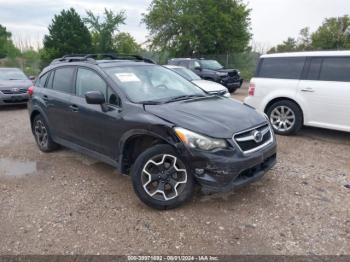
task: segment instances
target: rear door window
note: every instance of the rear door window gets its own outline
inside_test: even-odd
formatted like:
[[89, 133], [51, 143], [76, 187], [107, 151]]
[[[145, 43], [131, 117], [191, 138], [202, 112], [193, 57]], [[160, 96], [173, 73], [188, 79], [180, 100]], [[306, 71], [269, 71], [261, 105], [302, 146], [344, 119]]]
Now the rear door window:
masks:
[[74, 93], [73, 80], [74, 75], [75, 67], [69, 66], [71, 67], [66, 67], [57, 69], [55, 70], [55, 74], [53, 80], [52, 88], [55, 90], [60, 91], [66, 93], [72, 94]]
[[334, 58], [330, 57], [328, 58], [324, 58], [320, 74], [320, 80], [327, 81], [335, 81], [346, 82], [350, 82], [350, 57], [344, 57]]
[[306, 58], [304, 57], [297, 57], [281, 58], [263, 58], [263, 60], [260, 64], [260, 68], [258, 73], [258, 77], [265, 78], [289, 79], [300, 79], [302, 71], [303, 70]]

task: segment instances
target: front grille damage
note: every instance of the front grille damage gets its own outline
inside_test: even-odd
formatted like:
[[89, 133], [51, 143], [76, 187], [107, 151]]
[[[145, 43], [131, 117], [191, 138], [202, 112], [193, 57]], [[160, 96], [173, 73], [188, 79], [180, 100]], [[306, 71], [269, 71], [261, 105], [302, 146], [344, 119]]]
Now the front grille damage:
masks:
[[272, 131], [268, 123], [263, 125], [234, 135], [233, 139], [236, 144], [238, 145], [242, 152], [247, 154], [250, 153], [254, 152], [264, 147], [269, 144], [273, 142], [273, 136]]

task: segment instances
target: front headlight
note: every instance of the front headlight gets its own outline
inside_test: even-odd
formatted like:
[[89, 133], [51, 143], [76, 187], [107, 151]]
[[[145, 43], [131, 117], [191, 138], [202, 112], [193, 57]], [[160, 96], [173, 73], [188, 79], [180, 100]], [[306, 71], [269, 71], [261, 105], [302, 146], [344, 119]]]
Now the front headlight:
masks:
[[208, 137], [201, 135], [198, 134], [183, 128], [177, 127], [175, 128], [174, 129], [176, 134], [181, 141], [185, 144], [191, 148], [195, 148], [208, 151], [211, 150], [218, 148], [226, 148], [227, 144], [225, 140], [223, 139], [217, 139]]

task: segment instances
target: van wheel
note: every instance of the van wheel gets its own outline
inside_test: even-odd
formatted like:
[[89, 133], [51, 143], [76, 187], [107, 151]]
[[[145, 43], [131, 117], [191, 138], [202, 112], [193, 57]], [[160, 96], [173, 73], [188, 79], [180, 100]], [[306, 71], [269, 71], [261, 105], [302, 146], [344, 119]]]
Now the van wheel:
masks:
[[42, 152], [49, 152], [53, 151], [58, 148], [58, 144], [55, 143], [52, 139], [50, 133], [49, 128], [46, 122], [42, 116], [38, 115], [34, 118], [33, 123], [33, 129], [36, 142], [39, 148]]
[[275, 133], [282, 135], [292, 135], [297, 133], [301, 129], [303, 120], [303, 116], [301, 111], [298, 105], [291, 101], [286, 100], [282, 100], [275, 103], [270, 106], [267, 112], [270, 121]]
[[136, 160], [131, 173], [133, 185], [135, 191], [140, 200], [149, 206], [156, 209], [171, 209], [179, 206], [187, 201], [192, 197], [194, 189], [194, 184], [193, 177], [183, 160], [179, 156], [171, 146], [167, 145], [157, 145], [144, 151]]

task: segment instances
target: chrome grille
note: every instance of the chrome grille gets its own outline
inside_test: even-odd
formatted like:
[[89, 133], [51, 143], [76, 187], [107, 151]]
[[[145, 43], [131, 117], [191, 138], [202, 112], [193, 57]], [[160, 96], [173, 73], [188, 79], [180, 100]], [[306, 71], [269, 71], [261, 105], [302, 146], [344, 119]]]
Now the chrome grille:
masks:
[[234, 143], [235, 142], [243, 153], [246, 154], [252, 153], [264, 147], [273, 142], [273, 134], [269, 125], [270, 124], [265, 124], [260, 126], [238, 133], [233, 136]]

